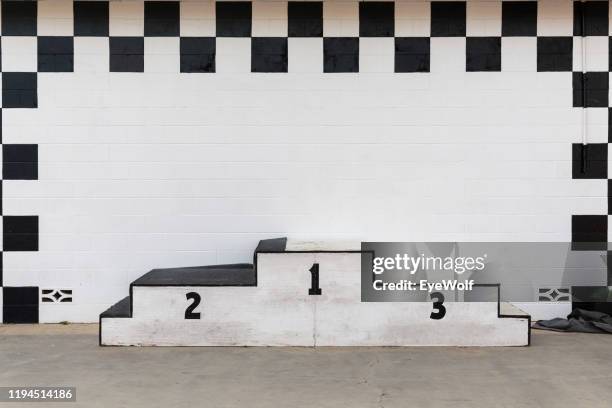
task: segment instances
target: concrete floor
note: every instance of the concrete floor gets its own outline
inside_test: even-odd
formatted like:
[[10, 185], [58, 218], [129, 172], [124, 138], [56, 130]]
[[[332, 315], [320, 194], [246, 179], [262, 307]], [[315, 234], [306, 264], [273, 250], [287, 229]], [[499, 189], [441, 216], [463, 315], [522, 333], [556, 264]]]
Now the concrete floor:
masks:
[[[0, 386], [33, 385], [44, 386], [61, 385], [77, 387], [77, 403], [53, 403], [52, 407], [189, 407], [272, 407], [276, 408], [307, 407], [498, 407], [612, 407], [612, 335], [562, 334], [534, 330], [531, 348], [322, 348], [318, 349], [282, 348], [133, 348], [97, 347], [97, 325], [72, 325], [0, 326]], [[10, 406], [41, 408], [41, 403], [19, 403]]]

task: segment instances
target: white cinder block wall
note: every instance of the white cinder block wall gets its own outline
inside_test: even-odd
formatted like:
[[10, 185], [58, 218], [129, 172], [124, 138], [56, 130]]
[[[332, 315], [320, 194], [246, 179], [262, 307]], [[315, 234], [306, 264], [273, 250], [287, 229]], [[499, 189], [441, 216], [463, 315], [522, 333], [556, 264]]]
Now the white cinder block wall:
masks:
[[[12, 180], [3, 182], [3, 215], [38, 215], [39, 251], [5, 251], [3, 285], [74, 290], [72, 303], [40, 303], [40, 321], [97, 321], [98, 313], [128, 293], [128, 283], [152, 268], [250, 261], [258, 239], [276, 237], [402, 241], [571, 241], [572, 214], [607, 215], [607, 179], [572, 179], [572, 143], [582, 143], [582, 109], [573, 106], [573, 71], [581, 71], [581, 38], [574, 35], [572, 67], [565, 72], [538, 72], [538, 36], [573, 37], [574, 29], [572, 0], [537, 1], [537, 35], [502, 36], [502, 1], [467, 1], [466, 12], [467, 37], [501, 37], [501, 71], [466, 73], [466, 36], [430, 38], [430, 72], [394, 73], [394, 37], [359, 38], [359, 73], [324, 73], [323, 37], [293, 38], [288, 39], [288, 73], [251, 72], [251, 37], [216, 37], [216, 73], [180, 73], [180, 37], [145, 36], [144, 41], [144, 72], [109, 72], [109, 37], [75, 35], [72, 0], [38, 1], [38, 36], [74, 36], [74, 72], [38, 72], [36, 109], [2, 109], [3, 144], [38, 144], [38, 180]], [[324, 37], [360, 37], [358, 1], [324, 1], [323, 8]], [[395, 37], [431, 37], [430, 1], [396, 1]], [[252, 37], [287, 37], [287, 1], [253, 1], [252, 6]], [[215, 37], [215, 3], [203, 1], [180, 1], [180, 36]], [[2, 71], [36, 72], [36, 36], [2, 36]], [[143, 1], [110, 1], [109, 36], [144, 36]], [[587, 39], [586, 71], [608, 71], [608, 36], [592, 36]], [[608, 143], [608, 108], [591, 108], [586, 114], [587, 143]]]

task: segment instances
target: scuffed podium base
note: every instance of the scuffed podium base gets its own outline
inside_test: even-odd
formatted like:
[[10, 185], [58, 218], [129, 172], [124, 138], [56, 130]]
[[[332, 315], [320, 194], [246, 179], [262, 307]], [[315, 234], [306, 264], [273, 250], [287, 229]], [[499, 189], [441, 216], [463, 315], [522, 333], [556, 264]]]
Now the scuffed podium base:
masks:
[[[325, 250], [312, 245], [286, 243], [285, 239], [262, 241], [256, 251], [253, 265], [245, 264], [154, 270], [133, 282], [130, 287], [130, 295], [100, 315], [100, 344], [120, 346], [526, 346], [530, 340], [530, 316], [510, 304], [497, 302], [445, 303], [446, 315], [442, 320], [431, 319], [432, 304], [427, 302], [362, 303], [360, 288], [360, 252], [355, 249], [342, 249]], [[311, 276], [310, 269], [314, 263], [319, 265], [321, 295], [310, 295]]]

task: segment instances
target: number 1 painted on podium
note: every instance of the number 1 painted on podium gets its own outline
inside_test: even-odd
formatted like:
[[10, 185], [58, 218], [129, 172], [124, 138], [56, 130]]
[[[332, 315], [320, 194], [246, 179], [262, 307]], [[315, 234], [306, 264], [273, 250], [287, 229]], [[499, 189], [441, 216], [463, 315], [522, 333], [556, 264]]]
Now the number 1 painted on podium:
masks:
[[322, 291], [320, 287], [319, 286], [319, 265], [320, 264], [317, 263], [313, 264], [309, 271], [311, 272], [311, 287], [308, 291], [309, 295], [321, 295]]

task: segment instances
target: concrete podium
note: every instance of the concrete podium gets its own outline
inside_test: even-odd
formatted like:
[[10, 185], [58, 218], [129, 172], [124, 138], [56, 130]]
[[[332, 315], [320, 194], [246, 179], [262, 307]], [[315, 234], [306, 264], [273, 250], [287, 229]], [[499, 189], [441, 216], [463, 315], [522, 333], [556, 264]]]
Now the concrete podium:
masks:
[[[499, 288], [490, 288], [497, 292], [497, 302], [445, 302], [446, 313], [443, 319], [431, 319], [432, 302], [361, 302], [361, 251], [351, 245], [330, 245], [288, 241], [284, 239], [262, 240], [255, 251], [253, 264], [238, 264], [152, 270], [131, 284], [129, 295], [100, 315], [100, 344], [111, 346], [420, 346], [524, 346], [530, 343], [530, 316], [510, 304], [499, 301]], [[313, 280], [315, 267], [318, 283]]]

